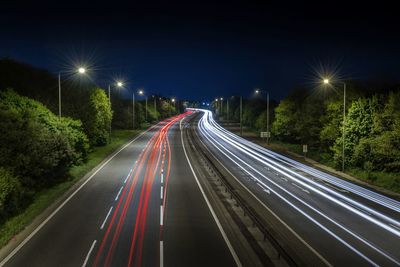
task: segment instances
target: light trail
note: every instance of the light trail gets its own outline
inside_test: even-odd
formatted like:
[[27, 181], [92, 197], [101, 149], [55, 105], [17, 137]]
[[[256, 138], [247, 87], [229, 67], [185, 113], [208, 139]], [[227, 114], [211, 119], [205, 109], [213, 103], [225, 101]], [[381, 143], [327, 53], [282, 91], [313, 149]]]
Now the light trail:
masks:
[[[201, 134], [218, 150], [262, 185], [304, 216], [347, 247], [373, 265], [377, 264], [340, 237], [327, 228], [286, 198], [270, 187], [257, 177], [258, 176], [276, 186], [295, 199], [360, 241], [394, 263], [400, 265], [399, 260], [384, 251], [369, 241], [355, 233], [304, 201], [287, 190], [257, 170], [254, 166], [254, 162], [247, 163], [248, 159], [254, 160], [271, 169], [287, 177], [327, 200], [367, 220], [375, 225], [384, 229], [398, 237], [400, 236], [400, 231], [395, 226], [399, 225], [398, 221], [385, 215], [350, 198], [339, 193], [325, 185], [316, 182], [311, 179], [305, 177], [287, 167], [288, 163], [281, 157], [275, 153], [271, 153], [267, 150], [229, 132], [221, 127], [213, 120], [211, 112], [206, 110], [200, 110], [204, 113], [198, 125]], [[396, 210], [399, 206], [397, 201], [391, 199], [358, 186], [348, 186], [349, 182], [341, 183], [339, 178], [335, 178], [333, 184], [339, 187], [354, 192], [358, 195], [383, 206]], [[311, 174], [315, 176], [323, 172], [315, 171], [309, 167], [306, 168], [290, 159], [291, 166]], [[327, 175], [323, 177], [330, 183], [332, 179]], [[250, 173], [244, 166], [251, 169]], [[246, 155], [243, 160], [240, 156]]]

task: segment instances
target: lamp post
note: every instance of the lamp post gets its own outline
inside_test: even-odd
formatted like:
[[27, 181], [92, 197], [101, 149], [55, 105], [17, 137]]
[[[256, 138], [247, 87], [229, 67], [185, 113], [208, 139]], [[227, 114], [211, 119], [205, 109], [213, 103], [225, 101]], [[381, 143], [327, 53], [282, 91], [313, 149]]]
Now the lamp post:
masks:
[[[59, 114], [59, 118], [61, 118], [62, 112], [61, 113], [62, 108], [61, 97], [61, 72], [59, 72], [58, 75], [58, 94]], [[86, 70], [84, 67], [80, 67], [77, 69], [77, 73], [80, 74], [85, 74]]]
[[[342, 82], [341, 83], [343, 86], [343, 119], [342, 138], [342, 172], [344, 172], [345, 166], [345, 137], [346, 131], [345, 133], [346, 119], [346, 83]], [[329, 79], [328, 78], [324, 78], [326, 79], [323, 79], [323, 84], [327, 85], [331, 84]]]
[[229, 125], [229, 101], [228, 103], [229, 99], [228, 97], [226, 101], [227, 103], [227, 122]]
[[[108, 96], [110, 108], [111, 108], [111, 84], [109, 84], [108, 87]], [[111, 140], [112, 126], [112, 121], [110, 121], [109, 128], [109, 141], [111, 144]], [[120, 81], [117, 81], [116, 83], [116, 87], [121, 88], [122, 88], [124, 84]]]
[[148, 121], [148, 108], [147, 103], [148, 105], [148, 100], [147, 95], [145, 95], [143, 90], [139, 90], [139, 95], [145, 96], [145, 119], [147, 123]]
[[173, 98], [172, 97], [171, 102], [174, 103], [175, 113], [176, 115], [176, 100], [177, 99]]
[[223, 109], [223, 99], [221, 96], [220, 101], [220, 113], [222, 117]]
[[243, 127], [242, 120], [243, 116], [242, 115], [242, 96], [240, 96], [240, 135], [243, 136], [243, 129], [242, 125]]
[[153, 94], [152, 98], [153, 96], [154, 104], [154, 109], [156, 118], [156, 122], [158, 120], [157, 109], [156, 98]]
[[266, 111], [267, 115], [266, 120], [266, 127], [267, 135], [266, 139], [268, 145], [269, 141], [269, 135], [270, 137], [269, 128], [269, 92], [260, 90], [261, 89], [256, 89], [255, 92], [257, 94], [265, 93], [266, 95]]

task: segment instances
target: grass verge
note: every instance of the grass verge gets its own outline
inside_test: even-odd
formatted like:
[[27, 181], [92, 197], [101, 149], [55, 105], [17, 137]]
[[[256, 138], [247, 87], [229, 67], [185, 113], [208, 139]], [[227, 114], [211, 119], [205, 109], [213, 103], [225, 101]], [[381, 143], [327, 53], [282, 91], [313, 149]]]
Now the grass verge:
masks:
[[35, 195], [31, 204], [27, 206], [25, 210], [19, 214], [10, 218], [1, 225], [0, 226], [0, 248], [4, 246], [17, 234], [27, 226], [58, 198], [87, 173], [95, 167], [105, 158], [126, 142], [138, 134], [140, 130], [135, 131], [129, 130], [114, 130], [112, 134], [111, 143], [102, 147], [95, 147], [92, 152], [88, 155], [88, 159], [86, 163], [78, 166], [73, 166], [70, 170], [70, 178], [67, 180], [57, 184], [55, 186], [42, 190]]

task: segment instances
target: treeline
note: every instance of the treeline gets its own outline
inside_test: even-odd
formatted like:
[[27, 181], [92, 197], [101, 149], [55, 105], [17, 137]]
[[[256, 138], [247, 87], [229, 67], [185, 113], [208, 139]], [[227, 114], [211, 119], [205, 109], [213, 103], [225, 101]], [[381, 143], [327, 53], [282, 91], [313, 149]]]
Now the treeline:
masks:
[[8, 59], [0, 59], [0, 224], [10, 216], [17, 213], [29, 204], [36, 193], [45, 188], [69, 178], [68, 172], [71, 166], [84, 163], [87, 159], [88, 154], [93, 147], [106, 145], [110, 139], [110, 124], [113, 129], [127, 129], [140, 128], [146, 123], [162, 119], [175, 114], [182, 107], [175, 105], [168, 99], [157, 96], [149, 96], [147, 120], [144, 100], [135, 102], [135, 117], [133, 121], [133, 109], [132, 100], [125, 99], [120, 95], [113, 92], [110, 105], [108, 97], [104, 89], [99, 88], [89, 81], [68, 79], [62, 81], [62, 118], [58, 117], [58, 81], [56, 76], [45, 70], [38, 69], [31, 66]]
[[[342, 131], [345, 126], [345, 168], [353, 170], [361, 170], [368, 173], [367, 179], [374, 180], [378, 178], [371, 173], [377, 172], [388, 173], [400, 173], [400, 86], [395, 84], [359, 83], [347, 81], [346, 110], [346, 122], [343, 126], [343, 91], [342, 87], [328, 88], [323, 87], [311, 89], [298, 88], [290, 92], [288, 96], [278, 103], [271, 102], [270, 114], [271, 140], [290, 145], [308, 145], [308, 156], [338, 169], [342, 167], [342, 148], [343, 142]], [[265, 131], [266, 119], [265, 100], [259, 99], [243, 99], [243, 125], [255, 131]], [[232, 111], [229, 117], [239, 122], [239, 104], [237, 99], [229, 102]], [[214, 102], [214, 110], [219, 110], [218, 114], [226, 121], [227, 116], [226, 101], [222, 107]], [[393, 187], [400, 189], [400, 178], [390, 181]]]

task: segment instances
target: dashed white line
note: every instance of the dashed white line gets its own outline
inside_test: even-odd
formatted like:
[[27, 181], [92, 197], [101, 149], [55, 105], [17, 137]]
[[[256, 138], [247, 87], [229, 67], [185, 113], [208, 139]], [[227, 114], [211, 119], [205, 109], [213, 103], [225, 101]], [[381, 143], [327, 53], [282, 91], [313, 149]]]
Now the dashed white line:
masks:
[[400, 230], [400, 228], [397, 226], [390, 223], [389, 224], [390, 226], [395, 228], [396, 229]]
[[163, 267], [164, 265], [164, 261], [163, 256], [164, 258], [163, 247], [163, 241], [160, 241], [160, 267]]
[[309, 194], [311, 193], [307, 190], [294, 183], [291, 184], [298, 188], [304, 192], [305, 192]]
[[110, 215], [113, 208], [114, 207], [111, 207], [103, 223], [100, 228], [102, 230], [104, 227], [109, 216]]
[[344, 189], [339, 188], [335, 186], [334, 186], [331, 184], [324, 181], [323, 182], [324, 184], [338, 191], [345, 193], [349, 193], [350, 192]]
[[124, 182], [125, 183], [126, 183], [130, 175], [130, 172], [125, 179]]
[[87, 255], [83, 264], [82, 267], [85, 267], [90, 257], [90, 255], [94, 248], [97, 242], [97, 240], [94, 240]]
[[161, 173], [161, 185], [163, 182], [163, 173]]
[[115, 199], [115, 201], [117, 201], [121, 192], [123, 188], [123, 187], [122, 185]]
[[160, 226], [164, 225], [163, 224], [163, 216], [164, 210], [163, 212], [163, 207], [164, 206], [160, 205]]
[[265, 186], [260, 185], [262, 184], [256, 183], [263, 191], [269, 194], [270, 194], [270, 190], [269, 190], [265, 188], [263, 187]]
[[163, 186], [161, 186], [160, 193], [160, 198], [163, 199]]

